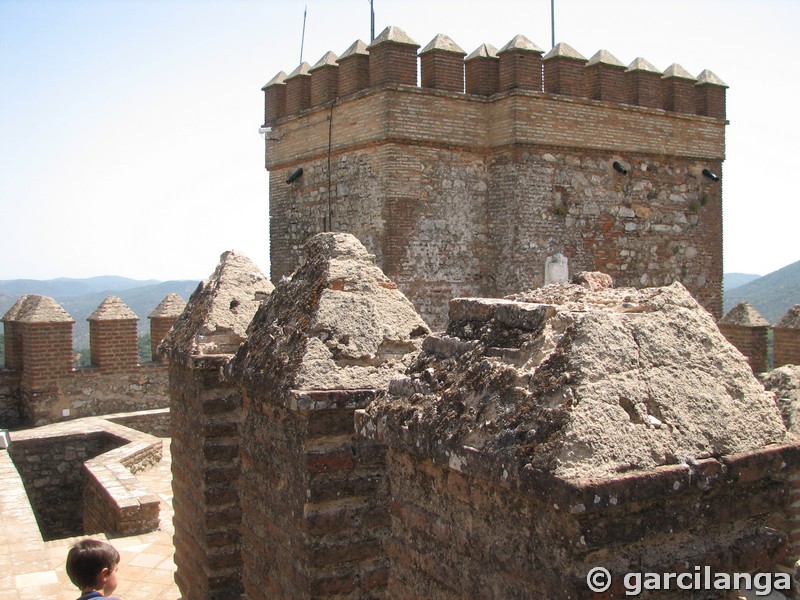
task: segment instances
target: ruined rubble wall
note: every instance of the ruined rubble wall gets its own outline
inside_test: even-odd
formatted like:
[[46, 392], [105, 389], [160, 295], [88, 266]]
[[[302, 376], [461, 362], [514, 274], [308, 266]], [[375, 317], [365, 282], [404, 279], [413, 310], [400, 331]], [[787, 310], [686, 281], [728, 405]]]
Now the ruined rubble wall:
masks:
[[[392, 536], [389, 546], [391, 565], [387, 594], [393, 598], [457, 599], [485, 597], [522, 600], [530, 597], [588, 599], [598, 597], [586, 587], [586, 574], [599, 565], [611, 571], [614, 597], [625, 597], [624, 574], [633, 572], [680, 573], [709, 565], [716, 572], [772, 571], [777, 564], [788, 564], [784, 556], [787, 534], [786, 517], [791, 502], [787, 490], [788, 471], [780, 462], [798, 459], [797, 448], [781, 447], [747, 463], [737, 464], [707, 460], [692, 468], [685, 466], [637, 474], [598, 486], [588, 480], [571, 489], [550, 488], [551, 498], [511, 489], [507, 485], [472, 476], [415, 454], [391, 448], [386, 459], [391, 489]], [[694, 600], [719, 598], [718, 590], [691, 595]]]
[[471, 598], [490, 588], [494, 597], [524, 598], [529, 596], [590, 598], [584, 579], [592, 566], [607, 567], [620, 583], [628, 571], [679, 572], [701, 565], [732, 571], [773, 570], [784, 560], [788, 534], [797, 528], [791, 518], [792, 466], [800, 455], [797, 437], [787, 434], [774, 400], [755, 379], [743, 356], [723, 338], [711, 317], [680, 284], [647, 289], [614, 288], [607, 274], [579, 273], [577, 283], [552, 285], [501, 299], [458, 298], [451, 301], [447, 332], [428, 335], [412, 367], [364, 410], [355, 413], [357, 435], [387, 444], [392, 523], [390, 597]]
[[247, 256], [228, 250], [223, 253], [211, 277], [199, 285], [159, 348], [160, 355], [169, 359], [169, 390], [172, 419], [172, 456], [175, 560], [177, 568], [176, 581], [184, 597], [218, 599], [240, 596], [242, 590], [240, 539], [242, 517], [239, 493], [242, 396], [236, 384], [224, 376], [224, 369], [245, 338], [248, 325], [257, 309], [274, 287]]
[[240, 383], [244, 392], [241, 497], [244, 527], [242, 532], [243, 576], [245, 595], [300, 598], [335, 597], [345, 599], [384, 598], [388, 562], [385, 546], [389, 531], [384, 449], [380, 443], [354, 437], [353, 412], [365, 406], [409, 364], [428, 328], [394, 283], [379, 270], [373, 257], [352, 234], [327, 233], [314, 236], [303, 249], [303, 264], [290, 278], [280, 281], [268, 300], [261, 306], [248, 329], [248, 337], [231, 364], [229, 376]]

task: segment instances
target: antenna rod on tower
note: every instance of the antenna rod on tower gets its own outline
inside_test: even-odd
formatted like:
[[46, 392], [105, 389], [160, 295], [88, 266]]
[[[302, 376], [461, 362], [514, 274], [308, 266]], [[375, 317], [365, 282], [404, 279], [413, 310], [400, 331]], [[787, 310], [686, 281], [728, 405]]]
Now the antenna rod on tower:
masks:
[[369, 0], [371, 9], [370, 21], [371, 25], [371, 34], [370, 38], [371, 42], [374, 41], [375, 35], [375, 23], [374, 4], [374, 0]]
[[555, 28], [554, 7], [554, 0], [551, 0], [551, 47], [555, 47]]
[[300, 62], [301, 65], [303, 61], [303, 56], [304, 40], [306, 24], [307, 8], [307, 4], [304, 9], [304, 16], [302, 34], [301, 39]]

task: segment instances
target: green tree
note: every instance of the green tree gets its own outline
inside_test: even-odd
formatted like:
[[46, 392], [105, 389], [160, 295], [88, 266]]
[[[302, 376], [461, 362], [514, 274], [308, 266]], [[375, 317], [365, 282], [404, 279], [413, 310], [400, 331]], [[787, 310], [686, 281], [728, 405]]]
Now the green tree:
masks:
[[152, 361], [151, 350], [151, 337], [150, 332], [138, 337], [138, 348], [139, 364]]
[[91, 364], [91, 353], [89, 348], [82, 348], [75, 353], [74, 356], [73, 364], [75, 368], [90, 366]]
[[0, 333], [0, 366], [5, 366], [5, 352], [4, 333]]

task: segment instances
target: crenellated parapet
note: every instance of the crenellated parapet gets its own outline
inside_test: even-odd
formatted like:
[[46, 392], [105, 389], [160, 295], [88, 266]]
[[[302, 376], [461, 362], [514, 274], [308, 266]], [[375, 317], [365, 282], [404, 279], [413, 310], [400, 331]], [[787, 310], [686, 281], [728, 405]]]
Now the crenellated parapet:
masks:
[[[91, 366], [74, 368], [73, 330], [74, 320], [54, 298], [40, 295], [27, 295], [21, 297], [2, 318], [5, 334], [6, 362], [4, 372], [8, 381], [13, 382], [0, 396], [0, 428], [25, 424], [41, 425], [72, 418], [138, 410], [164, 408], [169, 400], [166, 395], [167, 371], [165, 366], [154, 363], [139, 364], [138, 356], [137, 315], [117, 296], [108, 296], [89, 317]], [[151, 332], [155, 343], [159, 343], [177, 317], [167, 315], [183, 302], [178, 296], [166, 298], [154, 312], [159, 314], [150, 325], [156, 325]]]
[[329, 50], [312, 68], [306, 63], [299, 65], [288, 77], [281, 71], [262, 88], [266, 96], [265, 125], [271, 126], [280, 119], [355, 93], [364, 89], [392, 85], [417, 86], [468, 95], [491, 96], [499, 92], [523, 90], [659, 109], [672, 112], [725, 119], [725, 82], [706, 69], [695, 78], [677, 63], [662, 72], [642, 57], [637, 57], [627, 67], [607, 51], [600, 50], [588, 60], [568, 44], [560, 43], [547, 53], [523, 35], [517, 35], [498, 51], [489, 44], [482, 44], [468, 55], [454, 40], [440, 33], [423, 48], [398, 27], [389, 26], [368, 46], [358, 39], [339, 57]]

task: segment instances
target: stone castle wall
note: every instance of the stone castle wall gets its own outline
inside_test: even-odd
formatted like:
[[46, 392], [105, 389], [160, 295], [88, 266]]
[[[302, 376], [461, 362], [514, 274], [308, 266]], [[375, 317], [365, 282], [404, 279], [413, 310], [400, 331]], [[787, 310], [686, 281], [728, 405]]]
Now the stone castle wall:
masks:
[[[3, 318], [6, 347], [6, 368], [0, 371], [0, 427], [8, 428], [23, 425], [41, 425], [68, 419], [104, 414], [165, 408], [169, 405], [167, 364], [161, 362], [137, 363], [136, 315], [116, 297], [108, 297], [90, 318], [92, 366], [72, 368], [72, 319], [52, 298], [34, 295], [21, 297]], [[152, 319], [153, 332], [166, 332], [178, 316], [161, 316]]]
[[[289, 93], [305, 78], [314, 81], [315, 69], [276, 79], [266, 86], [268, 125], [266, 161], [270, 173], [271, 253], [272, 280], [290, 274], [300, 262], [300, 249], [307, 238], [320, 231], [347, 231], [357, 236], [431, 324], [440, 328], [446, 320], [444, 305], [450, 297], [474, 295], [498, 296], [543, 284], [546, 258], [559, 253], [569, 258], [570, 271], [601, 270], [610, 273], [620, 285], [662, 285], [679, 279], [716, 317], [721, 316], [722, 239], [721, 224], [721, 185], [702, 171], [720, 175], [724, 152], [724, 85], [711, 85], [723, 100], [722, 110], [677, 110], [674, 103], [648, 102], [596, 99], [597, 95], [566, 93], [567, 87], [547, 84], [547, 71], [562, 68], [545, 59], [545, 81], [520, 80], [524, 72], [509, 75], [511, 82], [487, 95], [444, 90], [423, 75], [423, 88], [406, 73], [409, 39], [396, 50], [406, 58], [386, 68], [384, 50], [393, 47], [392, 40], [373, 44], [367, 54], [381, 47], [380, 83], [317, 104], [286, 101], [278, 91]], [[673, 81], [668, 73], [655, 75], [656, 90], [667, 90]], [[692, 78], [691, 94], [710, 87]], [[304, 173], [290, 184], [286, 178], [301, 167]]]

